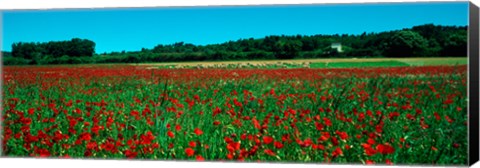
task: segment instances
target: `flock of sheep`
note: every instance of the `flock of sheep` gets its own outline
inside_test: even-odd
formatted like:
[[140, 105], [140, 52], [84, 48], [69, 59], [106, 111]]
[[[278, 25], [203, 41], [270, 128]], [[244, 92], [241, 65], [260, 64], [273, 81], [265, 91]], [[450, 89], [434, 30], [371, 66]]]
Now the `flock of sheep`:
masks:
[[207, 64], [188, 65], [182, 64], [174, 65], [170, 65], [166, 66], [167, 68], [176, 69], [192, 68], [199, 69], [218, 68], [222, 69], [223, 68], [275, 68], [310, 68], [310, 62], [304, 62], [296, 63], [292, 62], [288, 63], [284, 62], [275, 62], [273, 63], [227, 63]]

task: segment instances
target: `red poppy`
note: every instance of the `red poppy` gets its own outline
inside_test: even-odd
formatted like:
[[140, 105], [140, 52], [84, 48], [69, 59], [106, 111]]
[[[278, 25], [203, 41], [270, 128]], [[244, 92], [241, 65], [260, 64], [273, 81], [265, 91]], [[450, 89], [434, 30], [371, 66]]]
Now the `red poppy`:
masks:
[[125, 153], [126, 157], [129, 158], [135, 158], [137, 156], [138, 152], [135, 152], [130, 150], [126, 150]]
[[362, 144], [362, 148], [363, 147], [366, 154], [366, 155], [371, 156], [375, 155], [377, 152], [376, 150], [372, 148], [370, 144]]
[[195, 128], [194, 131], [195, 134], [198, 135], [198, 136], [203, 134], [203, 131], [198, 128]]
[[322, 119], [324, 120], [324, 124], [327, 126], [332, 126], [332, 123], [330, 119], [325, 117]]
[[174, 138], [175, 136], [173, 132], [169, 131], [168, 130], [167, 134], [170, 138]]
[[232, 153], [228, 153], [227, 156], [228, 159], [232, 160], [233, 158], [233, 154]]
[[229, 137], [225, 137], [224, 140], [226, 143], [230, 143], [234, 141], [230, 138]]
[[272, 143], [274, 139], [272, 137], [268, 136], [264, 136], [263, 138], [263, 142], [264, 144], [268, 144]]
[[453, 121], [449, 116], [445, 116], [445, 119], [448, 121], [446, 122], [453, 123], [454, 119]]
[[268, 155], [272, 156], [276, 156], [276, 153], [269, 149], [265, 149], [267, 150], [264, 150], [264, 154], [265, 153]]
[[316, 129], [319, 131], [323, 130], [323, 125], [321, 123], [317, 122], [315, 122]]
[[318, 141], [322, 142], [328, 140], [330, 137], [330, 133], [328, 132], [322, 132], [322, 134], [318, 140]]
[[444, 101], [443, 104], [448, 105], [453, 103], [454, 101], [450, 99], [448, 99]]
[[393, 164], [390, 159], [386, 159], [386, 161], [385, 161], [387, 165], [393, 165]]
[[321, 144], [318, 144], [317, 147], [317, 149], [324, 150], [325, 150], [325, 146]]
[[147, 144], [151, 144], [151, 142], [155, 139], [155, 135], [154, 137], [151, 131], [149, 131], [145, 134], [147, 135], [142, 135], [140, 136], [141, 142], [139, 143], [144, 145]]
[[274, 146], [278, 149], [284, 148], [283, 147], [284, 145], [280, 142], [279, 141], [275, 141], [274, 144]]
[[238, 142], [232, 142], [228, 143], [226, 147], [229, 152], [233, 152], [240, 149], [240, 143]]
[[180, 125], [176, 125], [175, 127], [176, 131], [180, 131], [181, 130], [181, 126]]
[[205, 160], [201, 155], [197, 155], [196, 158], [197, 161], [204, 161]]
[[458, 148], [460, 145], [458, 143], [454, 143], [453, 146], [454, 148]]
[[332, 153], [332, 157], [336, 157], [340, 155], [343, 155], [343, 150], [342, 152], [341, 148], [337, 147]]
[[193, 148], [196, 147], [196, 142], [192, 141], [190, 141], [189, 144], [189, 146]]
[[345, 150], [346, 148], [347, 150], [351, 148], [350, 145], [346, 144], [345, 146]]
[[395, 149], [391, 146], [388, 144], [379, 144], [376, 146], [376, 150], [382, 154], [386, 155], [387, 154], [391, 154], [395, 152]]
[[335, 146], [337, 146], [339, 143], [337, 138], [336, 137], [332, 137], [331, 140], [332, 144]]
[[346, 140], [348, 138], [348, 134], [346, 132], [336, 131], [336, 134], [339, 135], [342, 140]]
[[311, 146], [313, 143], [313, 141], [309, 138], [308, 138], [304, 140], [303, 143], [305, 147]]
[[253, 123], [255, 128], [258, 129], [262, 128], [261, 127], [257, 119], [255, 117], [252, 119], [252, 123]]
[[88, 141], [92, 140], [90, 139], [92, 138], [90, 133], [82, 133], [80, 136], [80, 140]]
[[436, 112], [434, 112], [434, 117], [435, 115], [436, 120], [440, 120], [441, 119], [440, 115]]
[[189, 156], [189, 157], [194, 155], [195, 151], [191, 148], [186, 148], [185, 151], [186, 155]]
[[367, 141], [368, 144], [373, 145], [376, 143], [374, 139], [371, 138], [370, 137]]
[[247, 137], [248, 136], [244, 133], [240, 136], [241, 140], [245, 140]]
[[97, 148], [97, 143], [93, 141], [88, 143], [87, 142], [86, 147], [87, 149], [92, 150]]
[[35, 109], [34, 108], [30, 108], [29, 110], [28, 108], [28, 114], [33, 115], [35, 111]]
[[367, 160], [366, 159], [365, 164], [370, 165], [375, 163], [375, 162], [371, 160]]
[[39, 154], [39, 157], [48, 157], [52, 154], [46, 149], [38, 149], [37, 153]]

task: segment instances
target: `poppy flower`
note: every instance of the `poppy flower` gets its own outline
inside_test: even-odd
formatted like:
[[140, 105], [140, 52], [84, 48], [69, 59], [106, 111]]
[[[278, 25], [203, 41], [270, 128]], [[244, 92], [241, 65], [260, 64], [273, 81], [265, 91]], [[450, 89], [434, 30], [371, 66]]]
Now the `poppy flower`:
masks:
[[30, 108], [29, 110], [28, 108], [28, 114], [33, 115], [35, 111], [35, 109], [34, 108]]
[[375, 163], [375, 162], [371, 160], [367, 160], [366, 159], [365, 164], [370, 165]]
[[39, 149], [38, 151], [39, 157], [48, 157], [52, 154], [46, 149]]
[[437, 121], [441, 119], [440, 115], [436, 112], [434, 112], [434, 115]]
[[373, 145], [376, 143], [374, 139], [371, 138], [370, 137], [367, 141], [368, 144]]
[[168, 130], [167, 134], [170, 138], [174, 138], [175, 136], [173, 132], [169, 131]]
[[332, 153], [332, 157], [336, 157], [340, 155], [343, 155], [343, 150], [342, 152], [341, 148], [337, 147]]
[[318, 141], [322, 142], [328, 140], [330, 137], [330, 133], [328, 132], [322, 132], [322, 134], [318, 140]]
[[230, 143], [234, 141], [229, 137], [225, 137], [224, 140], [226, 143]]
[[385, 161], [387, 165], [393, 165], [393, 164], [390, 159], [386, 159], [386, 161]]
[[276, 156], [276, 153], [269, 149], [265, 149], [267, 150], [264, 150], [264, 153], [271, 156]]
[[317, 149], [321, 150], [325, 150], [325, 146], [321, 144], [318, 144], [317, 147]]
[[269, 136], [264, 136], [263, 139], [263, 143], [265, 144], [269, 144], [273, 142], [273, 138]]
[[323, 130], [323, 125], [321, 123], [317, 122], [315, 122], [316, 129], [319, 131]]
[[460, 145], [458, 143], [454, 143], [453, 146], [454, 148], [458, 148]]
[[331, 141], [334, 146], [338, 146], [339, 143], [337, 138], [336, 137], [332, 137], [331, 140]]
[[332, 126], [332, 123], [330, 119], [325, 117], [322, 119], [324, 120], [324, 124], [327, 126]]
[[307, 139], [303, 141], [305, 147], [307, 147], [313, 144], [313, 141], [309, 138], [307, 138]]
[[195, 128], [194, 131], [194, 133], [198, 136], [203, 134], [203, 131], [198, 128]]
[[346, 140], [348, 138], [348, 134], [346, 132], [336, 131], [336, 134], [339, 135], [342, 140]]
[[191, 148], [186, 148], [185, 151], [186, 155], [189, 157], [194, 155], [195, 151]]
[[189, 146], [193, 148], [196, 147], [196, 142], [192, 141], [190, 141], [189, 144]]
[[395, 149], [391, 146], [387, 144], [379, 144], [376, 146], [376, 150], [382, 154], [386, 155], [387, 154], [391, 154], [395, 152]]
[[244, 133], [240, 136], [241, 140], [245, 140], [247, 137], [248, 136]]
[[362, 146], [364, 149], [366, 155], [371, 156], [375, 155], [377, 152], [376, 150], [372, 148], [370, 144], [362, 144]]
[[90, 142], [86, 144], [86, 148], [90, 150], [97, 148], [97, 143], [93, 141], [91, 142]]
[[443, 104], [448, 105], [453, 103], [454, 101], [452, 99], [448, 99], [444, 101]]
[[274, 146], [278, 149], [284, 148], [283, 147], [284, 145], [280, 142], [279, 141], [275, 141], [274, 144]]
[[138, 152], [135, 152], [130, 150], [126, 150], [125, 152], [125, 156], [128, 158], [135, 158], [137, 156]]
[[196, 158], [197, 161], [204, 161], [205, 160], [201, 155], [197, 155]]
[[252, 124], [253, 123], [255, 128], [257, 129], [261, 129], [261, 127], [258, 120], [254, 117], [252, 120]]

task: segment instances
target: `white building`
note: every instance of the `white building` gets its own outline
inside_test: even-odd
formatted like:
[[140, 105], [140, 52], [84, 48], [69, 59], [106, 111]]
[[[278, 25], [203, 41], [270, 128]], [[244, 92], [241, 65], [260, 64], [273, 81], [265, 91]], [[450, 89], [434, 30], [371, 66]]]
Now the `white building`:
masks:
[[338, 43], [333, 43], [331, 44], [331, 48], [336, 49], [337, 49], [338, 52], [343, 52], [341, 43], [340, 43], [336, 42]]

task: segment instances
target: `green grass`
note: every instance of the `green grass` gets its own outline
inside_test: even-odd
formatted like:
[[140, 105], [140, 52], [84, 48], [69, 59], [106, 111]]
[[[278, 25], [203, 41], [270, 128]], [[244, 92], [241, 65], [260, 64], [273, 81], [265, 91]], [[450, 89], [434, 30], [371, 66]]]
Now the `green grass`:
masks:
[[310, 64], [310, 68], [350, 68], [369, 67], [392, 67], [405, 66], [409, 66], [409, 64], [403, 62], [397, 61], [381, 61], [377, 62], [334, 62], [330, 63], [320, 62]]

